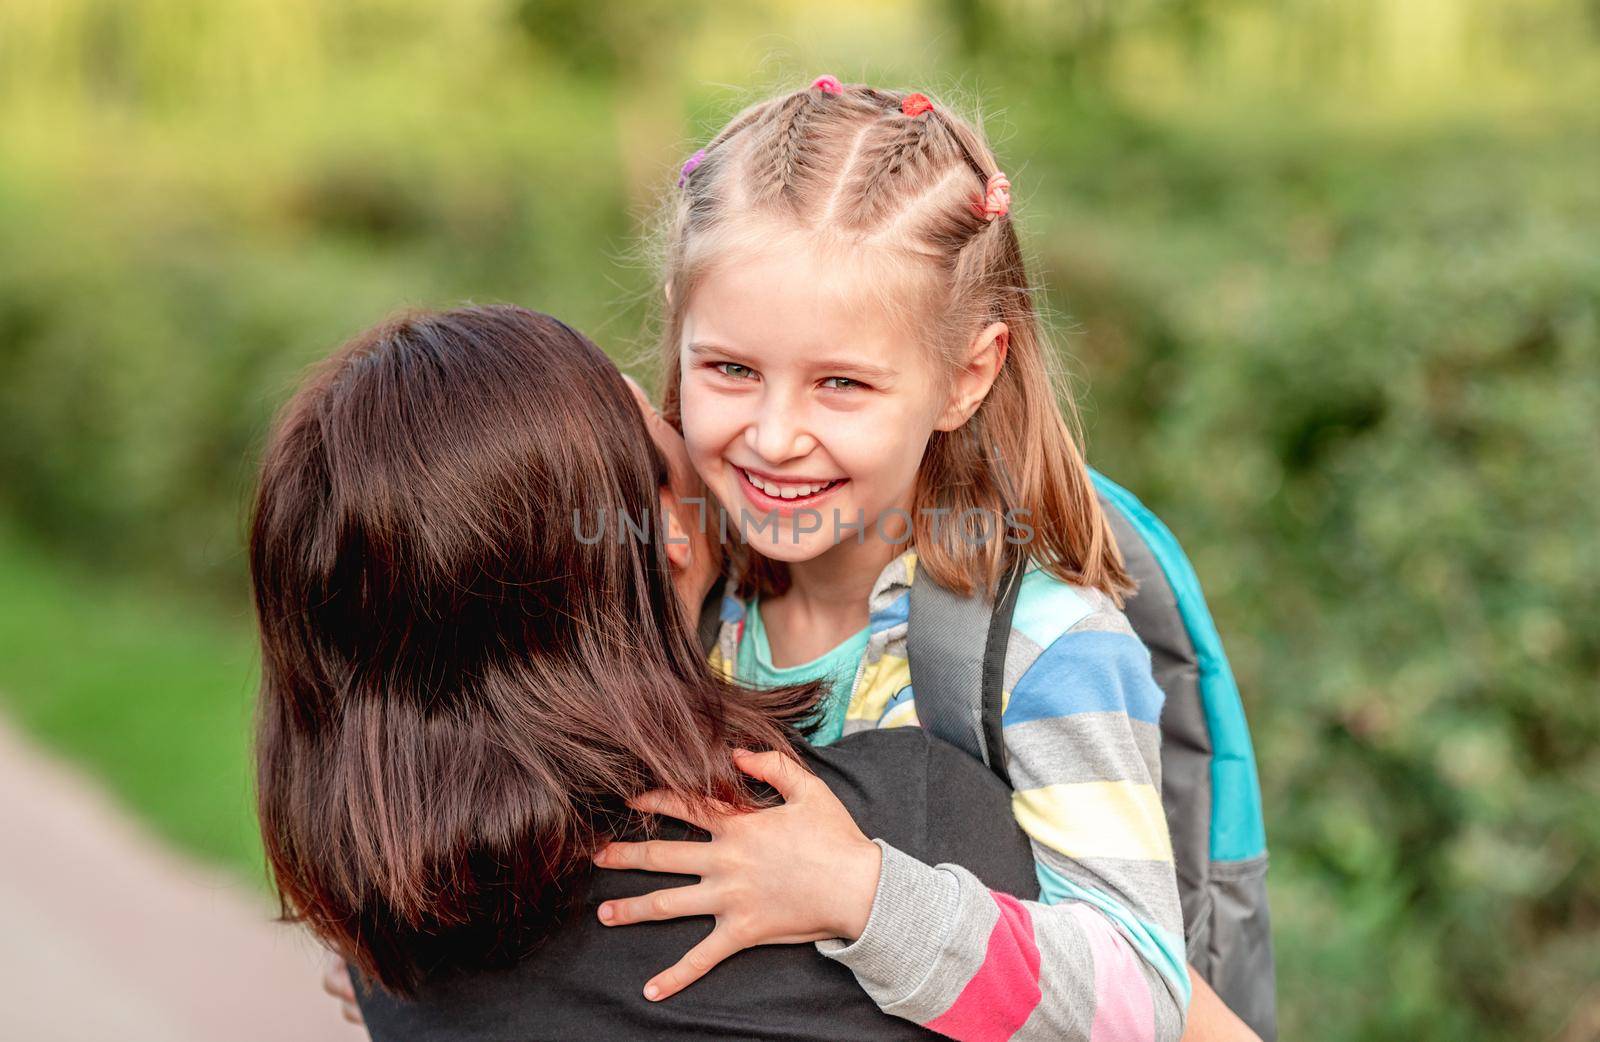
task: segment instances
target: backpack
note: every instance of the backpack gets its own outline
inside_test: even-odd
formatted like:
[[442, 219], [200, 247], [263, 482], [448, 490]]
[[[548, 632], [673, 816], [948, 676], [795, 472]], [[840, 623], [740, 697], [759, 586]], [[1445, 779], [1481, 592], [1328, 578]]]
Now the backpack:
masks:
[[[1129, 492], [1095, 472], [1094, 485], [1128, 569], [1139, 587], [1123, 607], [1130, 624], [1151, 653], [1154, 677], [1166, 696], [1161, 721], [1162, 798], [1171, 836], [1183, 914], [1188, 960], [1231, 1009], [1267, 1042], [1276, 1039], [1275, 979], [1266, 888], [1267, 851], [1254, 754], [1238, 689], [1194, 571], [1171, 532]], [[907, 647], [918, 718], [923, 727], [979, 759], [1007, 782], [1001, 716], [1004, 661], [1023, 564], [1019, 561], [1002, 581], [996, 601], [950, 593], [921, 572], [911, 587]]]

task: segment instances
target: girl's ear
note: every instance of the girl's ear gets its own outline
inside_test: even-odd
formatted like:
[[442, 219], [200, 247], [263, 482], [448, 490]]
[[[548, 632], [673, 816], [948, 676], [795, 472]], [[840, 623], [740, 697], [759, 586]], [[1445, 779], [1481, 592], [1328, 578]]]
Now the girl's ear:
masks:
[[946, 431], [958, 429], [968, 421], [989, 393], [1005, 361], [1009, 343], [1009, 328], [1004, 322], [993, 322], [976, 335], [969, 346], [965, 365], [957, 371], [947, 404], [935, 425], [936, 429]]
[[673, 302], [673, 289], [671, 280], [669, 278], [664, 285], [664, 294], [667, 306], [670, 308]]

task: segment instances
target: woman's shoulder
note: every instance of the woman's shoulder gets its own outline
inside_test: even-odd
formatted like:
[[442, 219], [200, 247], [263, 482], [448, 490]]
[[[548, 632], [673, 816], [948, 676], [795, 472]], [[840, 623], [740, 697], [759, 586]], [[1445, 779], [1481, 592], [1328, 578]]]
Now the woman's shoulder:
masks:
[[1036, 897], [1038, 885], [1030, 845], [1012, 815], [1012, 789], [972, 755], [931, 735], [922, 727], [894, 727], [859, 731], [823, 748], [803, 747], [802, 754], [816, 774], [839, 797], [863, 831], [928, 864], [955, 863], [975, 873], [987, 886], [1027, 898]]
[[997, 785], [996, 792], [1009, 792], [988, 769], [972, 756], [939, 739], [920, 726], [872, 728], [850, 734], [824, 747], [802, 742], [796, 749], [815, 775], [829, 785], [848, 807], [855, 798], [865, 807], [882, 804], [890, 793], [900, 794], [907, 806], [922, 801], [930, 788], [943, 790], [950, 779], [962, 787]]

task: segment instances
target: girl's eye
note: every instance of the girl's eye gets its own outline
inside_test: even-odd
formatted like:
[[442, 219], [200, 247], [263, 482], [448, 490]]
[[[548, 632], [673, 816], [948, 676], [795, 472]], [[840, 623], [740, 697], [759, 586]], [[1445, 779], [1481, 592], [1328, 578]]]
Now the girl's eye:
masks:
[[853, 389], [866, 386], [858, 381], [849, 378], [839, 377], [833, 377], [822, 380], [822, 384], [825, 388], [834, 389]]
[[714, 363], [714, 369], [731, 378], [741, 380], [748, 379], [754, 375], [753, 370], [746, 366], [736, 363], [724, 363]]

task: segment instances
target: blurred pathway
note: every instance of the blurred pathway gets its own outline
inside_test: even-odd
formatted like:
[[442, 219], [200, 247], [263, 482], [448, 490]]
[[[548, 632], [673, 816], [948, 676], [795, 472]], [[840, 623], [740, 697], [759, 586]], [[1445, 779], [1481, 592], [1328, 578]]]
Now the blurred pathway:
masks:
[[365, 1042], [365, 1032], [340, 1020], [336, 1002], [320, 992], [319, 951], [296, 929], [271, 922], [274, 911], [250, 883], [181, 859], [124, 816], [89, 781], [40, 752], [0, 721], [0, 1037], [34, 1042]]

